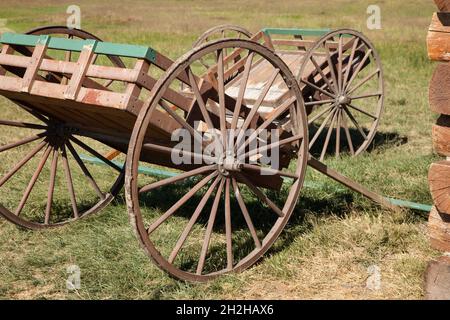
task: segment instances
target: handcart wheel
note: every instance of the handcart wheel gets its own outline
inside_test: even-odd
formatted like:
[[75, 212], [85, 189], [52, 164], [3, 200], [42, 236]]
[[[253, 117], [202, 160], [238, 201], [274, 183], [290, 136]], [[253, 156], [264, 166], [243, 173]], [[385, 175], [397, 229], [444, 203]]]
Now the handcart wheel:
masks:
[[[280, 234], [294, 210], [303, 182], [307, 163], [308, 151], [307, 122], [302, 96], [294, 77], [284, 62], [268, 48], [248, 40], [226, 39], [205, 44], [192, 50], [176, 61], [156, 84], [145, 107], [140, 113], [131, 138], [126, 163], [126, 200], [131, 223], [142, 246], [159, 267], [175, 277], [190, 281], [204, 281], [230, 271], [242, 271], [256, 262], [271, 246]], [[139, 167], [145, 163], [139, 159], [157, 158], [159, 154], [173, 155], [179, 153], [179, 148], [149, 140], [147, 134], [152, 116], [156, 110], [162, 108], [193, 136], [194, 141], [200, 137], [204, 152], [195, 150], [181, 152], [188, 158], [183, 170], [168, 178], [153, 180], [139, 173]], [[190, 79], [188, 85], [194, 94], [193, 103], [201, 112], [203, 125], [194, 125], [163, 98], [184, 74]], [[229, 98], [224, 78], [226, 59], [224, 52], [238, 49], [246, 60], [245, 66], [237, 79], [241, 93], [236, 100]], [[242, 104], [246, 91], [247, 80], [252, 70], [262, 63], [268, 64], [266, 75], [259, 80], [264, 84], [257, 102], [250, 106]], [[258, 111], [272, 85], [286, 92], [286, 99], [276, 104], [271, 114], [263, 117]], [[217, 57], [216, 70], [212, 76], [217, 84], [204, 91], [206, 78], [200, 79], [206, 72], [200, 61]], [[269, 164], [260, 156], [266, 150], [271, 150], [272, 155], [279, 155], [281, 165]], [[248, 148], [258, 141], [260, 149]], [[252, 124], [256, 124], [249, 135], [245, 135]], [[268, 129], [270, 133], [263, 137], [263, 129]], [[211, 145], [216, 151], [206, 152]], [[171, 169], [178, 167], [168, 164]]]
[[310, 151], [322, 160], [329, 151], [338, 158], [344, 150], [355, 156], [366, 150], [375, 136], [383, 109], [384, 95], [384, 84], [382, 67], [379, 56], [371, 42], [362, 34], [353, 30], [343, 29], [331, 32], [321, 38], [307, 52], [302, 66], [297, 77], [303, 92], [310, 130]]
[[193, 44], [193, 48], [197, 47], [205, 43], [218, 40], [226, 38], [232, 38], [247, 39], [251, 38], [252, 34], [250, 31], [240, 26], [234, 25], [224, 24], [226, 25], [221, 25], [213, 27], [204, 32]]
[[[2, 119], [0, 119], [0, 154], [2, 163], [0, 173], [0, 190], [2, 197], [0, 208], [0, 214], [8, 220], [20, 226], [31, 229], [38, 229], [59, 226], [97, 212], [110, 203], [123, 185], [123, 176], [121, 168], [102, 156], [99, 150], [109, 148], [96, 141], [81, 137], [67, 125], [23, 106], [23, 108], [2, 104], [1, 109]], [[97, 166], [88, 165], [83, 161], [85, 156], [96, 157], [109, 165], [105, 168]]]
[[[0, 192], [2, 196], [0, 207], [0, 215], [21, 227], [32, 229], [39, 229], [60, 226], [89, 215], [99, 211], [111, 202], [123, 186], [124, 178], [123, 169], [100, 154], [111, 149], [107, 146], [92, 139], [80, 136], [78, 130], [61, 119], [56, 119], [29, 107], [23, 103], [9, 103], [5, 100], [0, 103], [0, 151], [1, 160], [0, 171]], [[83, 31], [61, 27], [47, 27], [30, 31], [30, 34], [66, 35], [83, 39], [95, 37]], [[94, 158], [98, 161], [103, 162], [108, 166], [103, 167], [87, 164], [86, 157]], [[111, 61], [119, 66], [123, 65], [119, 58], [111, 57]]]
[[[252, 33], [248, 30], [242, 27], [235, 25], [226, 24], [213, 27], [204, 32], [193, 44], [193, 48], [197, 47], [209, 42], [216, 41], [222, 39], [228, 38], [249, 39], [252, 37]], [[204, 60], [200, 60], [200, 63], [206, 68], [208, 68], [215, 64], [216, 57], [213, 61]], [[230, 61], [230, 63], [237, 63], [241, 58], [240, 54]], [[182, 91], [186, 92], [188, 91], [184, 83], [181, 83], [180, 87]], [[233, 76], [227, 78], [226, 81], [229, 81]], [[231, 52], [225, 52], [225, 55], [227, 55]]]
[[[54, 37], [61, 37], [69, 39], [77, 39], [84, 40], [91, 39], [99, 41], [103, 41], [100, 38], [86, 31], [79, 29], [70, 28], [63, 26], [44, 26], [46, 27], [41, 27], [30, 30], [25, 34], [36, 35], [48, 35]], [[125, 68], [125, 64], [119, 57], [115, 56], [107, 56], [113, 66], [123, 68]], [[73, 61], [76, 57], [72, 52], [68, 51], [66, 54], [65, 59], [67, 61]], [[108, 87], [115, 81], [108, 80], [101, 84], [106, 87]]]

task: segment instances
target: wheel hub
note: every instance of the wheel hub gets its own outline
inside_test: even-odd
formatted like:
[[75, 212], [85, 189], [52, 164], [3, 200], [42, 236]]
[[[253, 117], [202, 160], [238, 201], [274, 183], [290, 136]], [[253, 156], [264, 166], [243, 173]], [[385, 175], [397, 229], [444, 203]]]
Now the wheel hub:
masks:
[[351, 98], [345, 95], [341, 95], [337, 97], [337, 103], [342, 106], [342, 105], [346, 105], [350, 103], [351, 103]]
[[240, 171], [242, 167], [242, 163], [231, 154], [226, 154], [228, 155], [225, 155], [219, 160], [218, 165], [218, 169], [220, 173], [224, 176], [227, 176], [232, 172]]

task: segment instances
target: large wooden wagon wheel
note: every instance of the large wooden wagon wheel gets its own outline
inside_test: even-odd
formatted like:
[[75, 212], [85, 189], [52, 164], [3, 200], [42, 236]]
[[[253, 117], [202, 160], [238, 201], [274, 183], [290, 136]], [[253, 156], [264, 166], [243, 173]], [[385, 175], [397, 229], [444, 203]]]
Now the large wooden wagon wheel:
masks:
[[[123, 176], [121, 168], [101, 155], [101, 150], [109, 150], [110, 148], [97, 141], [80, 136], [78, 129], [63, 121], [63, 117], [59, 118], [50, 117], [46, 114], [44, 104], [40, 110], [32, 109], [26, 105], [4, 101], [0, 105], [1, 112], [0, 127], [0, 155], [2, 164], [0, 168], [0, 192], [2, 196], [0, 202], [0, 215], [12, 222], [25, 228], [36, 229], [60, 226], [99, 211], [111, 202], [123, 185]], [[29, 34], [39, 35], [66, 36], [70, 38], [89, 39], [96, 38], [92, 35], [81, 30], [71, 29], [63, 27], [46, 27], [30, 31]], [[83, 162], [83, 154], [102, 159], [109, 167], [93, 170]], [[49, 81], [62, 81], [63, 77], [57, 74], [42, 74]], [[124, 65], [117, 57], [111, 57], [111, 61], [118, 66]]]
[[383, 109], [384, 93], [384, 86], [383, 73], [380, 59], [374, 47], [365, 36], [354, 30], [343, 29], [331, 32], [319, 39], [316, 43], [307, 53], [297, 78], [304, 94], [305, 104], [308, 115], [308, 122], [310, 129], [310, 150], [315, 154], [319, 154], [322, 161], [329, 150], [338, 157], [343, 150], [348, 151], [355, 156], [366, 150], [375, 136]]
[[[286, 224], [294, 209], [303, 183], [308, 157], [306, 118], [302, 96], [294, 77], [283, 61], [270, 50], [263, 46], [248, 40], [228, 39], [217, 41], [195, 48], [176, 61], [154, 87], [149, 101], [139, 116], [130, 141], [126, 170], [126, 199], [131, 222], [142, 245], [159, 267], [176, 277], [192, 281], [204, 281], [227, 272], [243, 270], [257, 261], [272, 245]], [[158, 180], [152, 180], [138, 173], [141, 158], [179, 154], [179, 148], [149, 140], [146, 136], [153, 113], [157, 109], [163, 109], [185, 129], [208, 147], [215, 146], [214, 152], [184, 151], [180, 153], [196, 164], [177, 166], [185, 168], [174, 177]], [[189, 116], [184, 117], [163, 99], [164, 94], [185, 76], [189, 78], [187, 84], [194, 93], [194, 105], [199, 110], [197, 122], [191, 122]], [[246, 59], [245, 66], [241, 73], [239, 97], [235, 100], [228, 96], [224, 79], [226, 58], [223, 53], [229, 49], [240, 50]], [[243, 104], [248, 76], [260, 62], [268, 65], [267, 76], [260, 81], [264, 84], [257, 102], [251, 106]], [[278, 88], [286, 90], [287, 99], [274, 106], [273, 112], [263, 119], [258, 111], [274, 82], [278, 84]], [[199, 60], [217, 56], [217, 71], [213, 74], [217, 85], [217, 91], [199, 77], [206, 72]], [[261, 154], [268, 150], [280, 155], [281, 167], [266, 165]], [[273, 130], [269, 136], [257, 135], [265, 129]], [[243, 135], [250, 126], [256, 131], [248, 135]], [[257, 140], [260, 144], [260, 149], [250, 148]], [[211, 129], [204, 135], [205, 128]], [[243, 152], [240, 146], [247, 146]]]

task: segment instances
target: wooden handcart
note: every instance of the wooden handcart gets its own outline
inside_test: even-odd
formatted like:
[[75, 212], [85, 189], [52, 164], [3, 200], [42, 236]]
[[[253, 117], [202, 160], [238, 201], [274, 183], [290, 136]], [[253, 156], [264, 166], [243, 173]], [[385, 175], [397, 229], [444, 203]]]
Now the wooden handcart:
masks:
[[[175, 61], [148, 47], [103, 42], [87, 32], [57, 27], [35, 29], [28, 34], [3, 34], [0, 39], [0, 94], [15, 103], [3, 103], [0, 120], [2, 158], [0, 184], [2, 195], [0, 215], [20, 226], [35, 229], [58, 226], [83, 217], [107, 206], [125, 184], [125, 198], [131, 223], [142, 246], [159, 267], [181, 280], [204, 281], [227, 272], [243, 270], [256, 262], [272, 245], [292, 215], [298, 199], [308, 165], [385, 206], [392, 207], [388, 201], [338, 173], [310, 155], [309, 147], [317, 140], [327, 121], [332, 119], [330, 128], [336, 127], [336, 154], [340, 153], [340, 130], [347, 136], [350, 151], [355, 154], [365, 149], [378, 122], [383, 98], [381, 68], [374, 49], [366, 39], [354, 31], [344, 30], [327, 33], [314, 42], [303, 39], [304, 30], [282, 32], [298, 36], [295, 40], [276, 40], [271, 37], [276, 31], [267, 29], [247, 39], [226, 38], [200, 44]], [[345, 119], [350, 120], [365, 140], [356, 148]], [[351, 101], [364, 100], [375, 97], [377, 112], [371, 113]], [[326, 117], [313, 137], [309, 138], [307, 126], [322, 117]], [[354, 96], [355, 86], [372, 88], [367, 84], [374, 79], [376, 90]], [[368, 113], [373, 120], [368, 132], [364, 130], [357, 120]], [[85, 159], [92, 156], [108, 166], [94, 169]], [[319, 155], [323, 158], [332, 134], [329, 128]], [[166, 177], [146, 175], [151, 163], [153, 171], [164, 170]], [[277, 163], [263, 161], [265, 153], [276, 156]], [[277, 46], [294, 45], [294, 50], [272, 49]], [[185, 133], [188, 142], [180, 146], [180, 137]], [[373, 65], [376, 72], [361, 73]]]

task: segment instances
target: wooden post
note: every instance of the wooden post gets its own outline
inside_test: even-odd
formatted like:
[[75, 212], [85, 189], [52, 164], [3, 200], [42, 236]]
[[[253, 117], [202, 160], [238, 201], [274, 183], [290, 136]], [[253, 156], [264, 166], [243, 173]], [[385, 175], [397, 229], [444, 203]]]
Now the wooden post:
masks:
[[450, 11], [450, 0], [434, 0], [435, 3], [439, 10], [443, 12]]
[[428, 178], [432, 197], [435, 205], [430, 212], [428, 223], [428, 232], [431, 246], [436, 249], [447, 253], [447, 254], [429, 263], [425, 273], [425, 283], [426, 299], [432, 300], [437, 299], [450, 299], [450, 257], [448, 253], [450, 249], [450, 125], [450, 67], [449, 63], [450, 59], [450, 11], [450, 0], [434, 0], [440, 12], [434, 13], [427, 37], [428, 55], [431, 60], [442, 61], [436, 68], [429, 86], [429, 103], [432, 111], [441, 115], [432, 129], [433, 146], [436, 153], [447, 158], [447, 160], [436, 162], [430, 166]]

